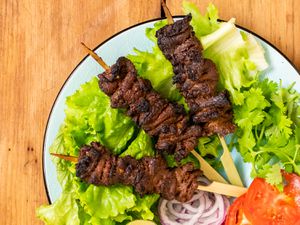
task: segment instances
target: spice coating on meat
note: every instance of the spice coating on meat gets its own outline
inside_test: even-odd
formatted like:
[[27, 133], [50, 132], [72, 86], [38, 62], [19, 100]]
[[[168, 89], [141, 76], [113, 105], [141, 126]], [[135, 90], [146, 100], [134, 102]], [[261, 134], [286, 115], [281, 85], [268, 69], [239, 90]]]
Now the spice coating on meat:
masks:
[[76, 165], [76, 176], [88, 183], [96, 185], [107, 185], [122, 184], [134, 187], [135, 191], [142, 196], [146, 194], [150, 194], [157, 193], [167, 200], [171, 200], [175, 199], [182, 202], [185, 202], [191, 199], [198, 186], [197, 177], [202, 174], [200, 170], [194, 169], [193, 164], [187, 164], [183, 166], [175, 168], [168, 168], [163, 158], [159, 157], [145, 157], [139, 160], [137, 160], [130, 156], [120, 157], [113, 155], [104, 147], [98, 143], [92, 141], [91, 146], [85, 146], [81, 148], [78, 162]]
[[175, 155], [176, 160], [180, 160], [186, 157], [197, 145], [197, 139], [202, 136], [201, 127], [197, 125], [189, 126], [189, 120], [185, 113], [183, 106], [174, 102], [170, 102], [154, 90], [149, 80], [144, 79], [137, 76], [137, 73], [131, 61], [121, 56], [117, 61], [110, 69], [102, 74], [98, 75], [99, 79], [99, 88], [111, 98], [111, 107], [116, 108], [122, 108], [126, 110], [126, 114], [132, 118], [136, 124], [146, 131], [151, 137], [154, 137], [158, 140], [155, 146], [157, 150], [164, 151]]
[[170, 61], [173, 66], [174, 76], [173, 81], [184, 97], [191, 111], [190, 112], [194, 123], [203, 125], [203, 135], [208, 136], [215, 134], [225, 135], [234, 132], [235, 126], [232, 122], [232, 110], [230, 102], [226, 93], [224, 92], [217, 93], [218, 74], [215, 65], [211, 60], [203, 58], [202, 53], [202, 47], [200, 42], [195, 35], [192, 27], [189, 23], [191, 20], [191, 15], [187, 15], [186, 17], [172, 24], [165, 26], [157, 31], [156, 36], [158, 39], [158, 45], [167, 59]]

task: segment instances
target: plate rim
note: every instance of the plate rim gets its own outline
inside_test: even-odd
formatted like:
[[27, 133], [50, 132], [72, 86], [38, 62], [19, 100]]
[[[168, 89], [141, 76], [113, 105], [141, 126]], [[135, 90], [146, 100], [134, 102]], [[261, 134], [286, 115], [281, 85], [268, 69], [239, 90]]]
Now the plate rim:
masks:
[[[43, 179], [44, 187], [46, 192], [48, 203], [48, 204], [52, 204], [53, 202], [51, 201], [48, 186], [46, 179], [45, 162], [46, 135], [49, 125], [50, 118], [53, 112], [54, 107], [64, 87], [74, 72], [86, 59], [89, 55], [88, 53], [85, 57], [80, 60], [80, 61], [74, 68], [70, 73], [67, 78], [63, 83], [58, 92], [53, 102], [49, 113], [48, 116], [45, 128], [43, 137], [42, 152], [42, 161]], [[258, 38], [267, 44], [279, 53], [295, 70], [300, 77], [300, 70], [298, 70], [296, 66], [283, 52], [270, 42], [253, 31], [249, 30], [249, 29], [237, 24], [235, 24], [238, 28], [243, 30], [249, 33]], [[135, 27], [148, 23], [156, 21], [158, 21], [166, 19], [166, 17], [158, 17], [152, 19], [146, 20], [135, 24], [121, 30], [115, 33], [97, 45], [93, 50], [94, 51], [115, 37]], [[175, 15], [177, 16], [173, 16], [173, 18], [182, 18], [186, 15]], [[223, 22], [226, 20], [218, 19], [219, 22]]]

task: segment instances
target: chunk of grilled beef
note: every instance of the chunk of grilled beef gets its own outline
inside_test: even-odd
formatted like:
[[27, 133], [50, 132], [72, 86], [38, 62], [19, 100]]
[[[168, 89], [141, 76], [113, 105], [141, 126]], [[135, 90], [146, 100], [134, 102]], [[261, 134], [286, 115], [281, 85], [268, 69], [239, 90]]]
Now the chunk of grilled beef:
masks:
[[120, 157], [113, 155], [103, 146], [93, 141], [90, 146], [85, 146], [81, 148], [78, 162], [76, 165], [76, 176], [90, 184], [107, 186], [117, 184], [122, 184], [133, 187], [136, 192], [141, 195], [157, 193], [167, 200], [171, 200], [175, 199], [182, 202], [186, 202], [192, 198], [194, 192], [198, 186], [197, 177], [203, 173], [199, 170], [194, 168], [192, 164], [187, 164], [183, 166], [175, 168], [168, 168], [164, 159], [159, 156], [157, 157], [145, 157], [139, 160], [137, 160], [130, 156]]
[[201, 127], [198, 125], [189, 126], [189, 119], [186, 114], [182, 105], [180, 105], [174, 102], [171, 102], [164, 98], [152, 88], [150, 81], [137, 76], [137, 73], [135, 68], [131, 61], [124, 57], [120, 57], [117, 61], [109, 70], [99, 75], [99, 88], [111, 98], [111, 107], [116, 108], [122, 108], [126, 110], [126, 114], [132, 118], [136, 124], [146, 131], [151, 137], [154, 137], [158, 140], [155, 146], [158, 151], [165, 151], [176, 156], [175, 157], [178, 161], [187, 156], [189, 152], [197, 146], [197, 141], [201, 134]]
[[182, 19], [177, 21], [173, 24], [167, 25], [157, 31], [156, 36], [158, 39], [158, 45], [167, 59], [172, 63], [174, 74], [173, 81], [184, 97], [191, 111], [190, 112], [192, 119], [195, 124], [202, 124], [204, 129], [203, 135], [208, 135], [217, 134], [224, 135], [231, 133], [235, 130], [235, 126], [232, 122], [232, 111], [230, 102], [226, 93], [224, 92], [217, 93], [218, 73], [215, 65], [211, 60], [203, 58], [202, 53], [202, 48], [201, 44], [195, 35], [191, 25], [190, 27], [191, 15], [188, 15]]

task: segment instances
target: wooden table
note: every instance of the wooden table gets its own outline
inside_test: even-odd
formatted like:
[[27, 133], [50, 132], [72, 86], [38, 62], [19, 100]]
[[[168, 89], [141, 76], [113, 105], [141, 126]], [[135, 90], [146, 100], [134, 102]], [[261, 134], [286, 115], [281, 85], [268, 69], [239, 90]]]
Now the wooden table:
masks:
[[[33, 1], [27, 0], [7, 0], [0, 3], [0, 77], [0, 179], [0, 224], [22, 225], [27, 224], [42, 224], [35, 216], [35, 209], [42, 204], [48, 204], [44, 186], [42, 168], [42, 146], [45, 127], [50, 110], [56, 96], [68, 75], [86, 54], [79, 43], [83, 41], [92, 48], [115, 33], [129, 26], [148, 19], [161, 17], [161, 8], [159, 0], [144, 1], [140, 0], [65, 1], [53, 0], [44, 1], [40, 0]], [[225, 20], [233, 17], [237, 18], [237, 23], [255, 32], [276, 46], [300, 69], [300, 17], [297, 10], [300, 4], [299, 0], [217, 0], [212, 1], [218, 7], [220, 17]], [[181, 0], [168, 0], [167, 2], [173, 15], [181, 13]], [[202, 10], [207, 6], [208, 0], [198, 0], [197, 3]]]

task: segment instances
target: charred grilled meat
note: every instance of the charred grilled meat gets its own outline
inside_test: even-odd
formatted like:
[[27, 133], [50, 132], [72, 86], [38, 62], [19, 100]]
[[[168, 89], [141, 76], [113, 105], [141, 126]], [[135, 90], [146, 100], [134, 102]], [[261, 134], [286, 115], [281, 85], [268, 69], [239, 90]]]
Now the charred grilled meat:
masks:
[[155, 146], [157, 150], [164, 151], [175, 155], [176, 161], [186, 157], [190, 151], [194, 149], [197, 145], [197, 141], [201, 134], [201, 127], [197, 125], [190, 126], [188, 120], [189, 120], [185, 113], [183, 106], [173, 102], [170, 102], [164, 98], [152, 88], [150, 81], [137, 76], [137, 73], [135, 68], [131, 61], [121, 56], [111, 68], [98, 76], [100, 89], [110, 97], [111, 101], [111, 107], [116, 108], [122, 108], [126, 110], [126, 114], [132, 118], [136, 124], [146, 131], [150, 136], [156, 138], [157, 142]]
[[174, 76], [173, 81], [184, 97], [189, 107], [193, 122], [196, 124], [201, 124], [203, 127], [203, 135], [208, 136], [215, 134], [225, 135], [234, 132], [235, 126], [232, 122], [232, 117], [233, 117], [231, 104], [226, 93], [224, 92], [217, 93], [218, 73], [215, 65], [211, 60], [203, 58], [202, 53], [202, 47], [200, 42], [195, 35], [192, 27], [189, 23], [192, 17], [188, 14], [185, 18], [174, 23], [166, 26], [157, 31], [156, 36], [158, 39], [158, 45], [167, 59], [170, 61], [173, 66]]
[[171, 200], [175, 199], [182, 202], [185, 202], [191, 199], [198, 186], [197, 177], [201, 175], [201, 171], [194, 169], [193, 164], [187, 164], [183, 166], [171, 169], [167, 167], [165, 160], [160, 157], [145, 157], [139, 160], [137, 160], [129, 156], [123, 157], [122, 158], [111, 154], [106, 148], [95, 142], [88, 146], [81, 147], [79, 158], [76, 167], [76, 176], [88, 183], [96, 185], [106, 185], [123, 184], [129, 186], [133, 186], [136, 192], [141, 195], [157, 193], [167, 200]]

